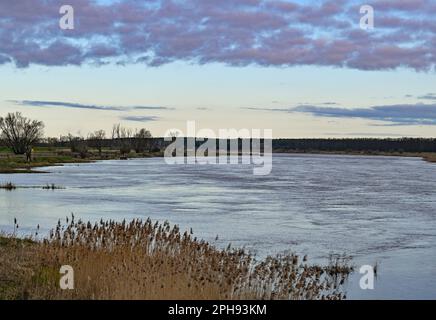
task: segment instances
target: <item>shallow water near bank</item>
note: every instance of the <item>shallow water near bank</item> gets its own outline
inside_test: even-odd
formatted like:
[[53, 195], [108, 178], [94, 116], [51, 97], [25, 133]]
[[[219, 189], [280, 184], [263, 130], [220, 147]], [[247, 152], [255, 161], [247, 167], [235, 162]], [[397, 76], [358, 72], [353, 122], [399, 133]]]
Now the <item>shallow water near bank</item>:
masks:
[[49, 173], [0, 175], [0, 183], [11, 182], [19, 186], [28, 186], [53, 184], [66, 188], [58, 190], [20, 189], [12, 191], [0, 190], [0, 230], [12, 231], [14, 216], [18, 219], [22, 233], [33, 233], [38, 225], [49, 228], [72, 213], [84, 220], [147, 218], [179, 224], [183, 230], [193, 228], [195, 235], [219, 246], [225, 246], [230, 242], [235, 246], [245, 246], [260, 256], [290, 251], [308, 255], [311, 262], [327, 262], [329, 253], [345, 253], [353, 256], [353, 263], [358, 269], [360, 265], [378, 263], [378, 275], [374, 290], [360, 290], [358, 270], [347, 284], [348, 298], [436, 298], [436, 165], [414, 158], [372, 156], [322, 155], [274, 155], [272, 174], [265, 176], [254, 176], [251, 165], [166, 165], [163, 158], [134, 159], [126, 161], [111, 160], [85, 164], [70, 164], [60, 167], [41, 168]]

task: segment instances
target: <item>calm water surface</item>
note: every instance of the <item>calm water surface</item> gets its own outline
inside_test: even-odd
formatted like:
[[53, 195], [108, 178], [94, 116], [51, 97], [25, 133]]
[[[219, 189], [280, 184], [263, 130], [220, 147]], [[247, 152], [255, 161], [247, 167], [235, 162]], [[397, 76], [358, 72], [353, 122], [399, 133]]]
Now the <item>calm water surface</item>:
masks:
[[345, 253], [353, 256], [355, 266], [378, 263], [379, 271], [374, 290], [360, 290], [358, 272], [348, 283], [347, 290], [350, 298], [436, 298], [436, 165], [414, 158], [329, 155], [276, 155], [273, 160], [273, 170], [269, 176], [253, 176], [251, 165], [166, 165], [161, 158], [109, 161], [86, 164], [44, 168], [49, 173], [0, 175], [0, 183], [11, 182], [20, 186], [39, 186], [53, 183], [66, 188], [62, 190], [18, 189], [11, 192], [0, 189], [0, 230], [11, 231], [14, 216], [18, 219], [22, 232], [33, 233], [37, 224], [49, 228], [71, 213], [85, 220], [114, 219], [118, 220], [142, 217], [179, 224], [183, 228], [193, 228], [195, 235], [221, 246], [231, 243], [236, 246], [246, 246], [261, 256], [292, 250], [301, 254], [308, 254], [311, 261], [326, 262], [329, 253]]

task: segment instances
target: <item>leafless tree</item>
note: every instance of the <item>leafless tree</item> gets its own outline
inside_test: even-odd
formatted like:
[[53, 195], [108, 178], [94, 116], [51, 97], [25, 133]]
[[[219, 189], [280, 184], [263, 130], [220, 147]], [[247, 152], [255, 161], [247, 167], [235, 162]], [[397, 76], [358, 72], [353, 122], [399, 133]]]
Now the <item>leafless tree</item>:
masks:
[[172, 131], [168, 133], [170, 134], [169, 135], [173, 140], [179, 136], [180, 132], [178, 131]]
[[16, 154], [25, 154], [28, 162], [31, 161], [33, 145], [42, 138], [44, 126], [43, 122], [26, 118], [19, 112], [14, 113], [10, 113], [4, 118], [0, 116], [0, 131], [1, 137], [12, 150]]
[[91, 140], [96, 148], [98, 149], [100, 156], [102, 152], [103, 142], [106, 136], [106, 134], [104, 130], [98, 130], [92, 133], [88, 136], [88, 140]]
[[132, 140], [131, 142], [132, 134], [132, 129], [123, 127], [119, 124], [115, 124], [114, 126], [113, 124], [112, 135], [112, 139], [116, 142], [121, 154], [129, 154], [132, 148]]
[[70, 146], [71, 152], [75, 153], [79, 153], [80, 157], [82, 158], [86, 158], [88, 151], [88, 147], [87, 143], [83, 137], [79, 136], [74, 136], [70, 132], [66, 138]]
[[136, 153], [140, 153], [145, 151], [146, 149], [150, 147], [150, 138], [152, 138], [151, 132], [148, 130], [144, 128], [143, 128], [138, 131], [137, 129], [134, 137], [133, 146], [135, 150]]

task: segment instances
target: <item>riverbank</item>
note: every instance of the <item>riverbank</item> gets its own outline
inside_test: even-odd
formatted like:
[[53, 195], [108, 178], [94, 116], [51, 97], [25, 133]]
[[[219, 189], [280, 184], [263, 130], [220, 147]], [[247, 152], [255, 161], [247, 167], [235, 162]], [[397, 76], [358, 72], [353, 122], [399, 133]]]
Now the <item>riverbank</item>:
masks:
[[[134, 220], [129, 223], [108, 221], [94, 224], [74, 221], [74, 215], [66, 226], [58, 225], [52, 232], [52, 236], [44, 241], [37, 241], [9, 236], [0, 237], [0, 299], [185, 299], [345, 299], [343, 284], [353, 270], [346, 259], [334, 258], [325, 266], [308, 264], [306, 256], [302, 258], [296, 255], [269, 257], [260, 261], [255, 261], [253, 256], [241, 249], [228, 248], [224, 250], [219, 249], [204, 241], [198, 240], [189, 232], [181, 232], [177, 226], [172, 226], [168, 223], [158, 224], [151, 221]], [[61, 279], [60, 268], [64, 265], [71, 266], [74, 273], [74, 290], [61, 290], [59, 285]]]
[[[19, 173], [38, 173], [43, 172], [36, 169], [42, 167], [57, 166], [70, 163], [87, 163], [102, 160], [109, 160], [135, 158], [163, 157], [163, 151], [138, 153], [132, 152], [126, 155], [121, 155], [118, 150], [104, 150], [100, 153], [95, 150], [90, 152], [84, 157], [72, 152], [67, 149], [55, 148], [41, 148], [34, 152], [32, 163], [28, 163], [23, 156], [13, 154], [7, 151], [0, 151], [0, 173], [4, 174]], [[374, 156], [387, 156], [410, 157], [419, 157], [428, 162], [436, 162], [436, 153], [421, 153], [401, 152], [355, 151], [322, 151], [312, 150], [308, 151], [290, 150], [275, 150], [274, 153], [281, 154], [326, 154], [349, 155]]]
[[69, 149], [55, 148], [39, 148], [34, 151], [32, 162], [28, 163], [23, 155], [15, 155], [7, 150], [0, 150], [0, 173], [4, 174], [21, 173], [42, 173], [37, 168], [53, 166], [58, 166], [70, 163], [88, 163], [103, 160], [126, 159], [133, 158], [159, 157], [163, 156], [163, 152], [150, 152], [138, 153], [132, 152], [126, 155], [121, 155], [118, 150], [104, 150], [100, 153], [96, 150], [92, 150], [85, 155], [81, 155], [77, 153], [73, 153]]

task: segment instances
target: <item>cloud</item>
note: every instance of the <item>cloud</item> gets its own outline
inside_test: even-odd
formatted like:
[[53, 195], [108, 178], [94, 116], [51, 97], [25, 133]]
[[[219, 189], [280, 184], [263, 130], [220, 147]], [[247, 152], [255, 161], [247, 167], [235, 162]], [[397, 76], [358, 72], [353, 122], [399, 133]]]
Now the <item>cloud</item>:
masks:
[[395, 125], [436, 125], [436, 104], [418, 104], [414, 105], [406, 104], [401, 105], [395, 105], [375, 106], [368, 108], [356, 108], [352, 109], [344, 108], [332, 108], [306, 105], [298, 106], [287, 110], [290, 112], [310, 113], [315, 116], [322, 117], [347, 118], [358, 118], [381, 121], [389, 122]]
[[436, 104], [400, 104], [398, 105], [387, 105], [375, 106], [367, 108], [354, 108], [332, 107], [309, 105], [301, 105], [290, 108], [246, 108], [244, 109], [267, 111], [297, 113], [306, 113], [317, 117], [338, 118], [358, 118], [379, 121], [388, 122], [383, 126], [402, 125], [436, 125]]
[[11, 100], [10, 102], [25, 106], [48, 107], [57, 107], [72, 108], [83, 109], [100, 110], [119, 111], [123, 109], [120, 107], [106, 106], [90, 105], [75, 103], [66, 102], [48, 101], [25, 100]]
[[374, 6], [376, 15], [376, 28], [370, 32], [359, 29], [361, 2], [354, 0], [323, 0], [316, 3], [293, 0], [187, 0], [183, 1], [165, 0], [136, 1], [130, 0], [105, 2], [92, 0], [75, 0], [75, 30], [63, 30], [59, 28], [59, 8], [64, 3], [60, 0], [21, 0], [17, 1], [0, 1], [0, 64], [12, 63], [21, 68], [34, 64], [50, 66], [115, 63], [121, 65], [140, 63], [150, 66], [158, 66], [175, 61], [186, 61], [191, 63], [202, 64], [218, 62], [234, 66], [258, 65], [263, 66], [285, 66], [308, 65], [343, 67], [364, 70], [386, 70], [405, 67], [420, 71], [434, 70], [436, 63], [436, 26], [434, 19], [436, 4], [434, 0], [381, 0], [368, 2]]
[[172, 108], [160, 106], [134, 106], [129, 108], [137, 110], [173, 110], [176, 108]]
[[250, 110], [265, 111], [273, 111], [286, 112], [290, 112], [293, 110], [290, 108], [269, 108], [251, 107], [243, 107], [242, 109]]
[[428, 93], [428, 94], [421, 96], [418, 97], [418, 99], [427, 100], [435, 100], [436, 102], [436, 94], [434, 93]]
[[27, 100], [10, 100], [10, 102], [21, 105], [25, 106], [46, 107], [62, 107], [66, 108], [87, 109], [96, 110], [117, 111], [140, 110], [169, 110], [173, 108], [171, 108], [160, 106], [109, 106], [91, 105], [76, 103], [69, 102], [49, 101]]
[[128, 121], [141, 122], [145, 122], [156, 121], [161, 118], [155, 116], [125, 116], [120, 118], [123, 120]]

